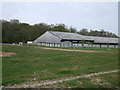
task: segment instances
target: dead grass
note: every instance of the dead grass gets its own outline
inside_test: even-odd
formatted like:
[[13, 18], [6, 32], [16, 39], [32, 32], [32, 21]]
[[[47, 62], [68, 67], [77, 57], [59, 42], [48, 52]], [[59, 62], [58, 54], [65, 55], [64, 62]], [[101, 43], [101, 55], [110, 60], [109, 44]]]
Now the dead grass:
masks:
[[9, 52], [0, 52], [0, 57], [9, 57], [16, 54], [17, 53]]
[[84, 52], [97, 53], [108, 53], [108, 51], [102, 51], [90, 50], [79, 50], [67, 49], [54, 48], [50, 48], [42, 47], [34, 47], [37, 48], [43, 49], [52, 50], [65, 51], [69, 51], [80, 52]]

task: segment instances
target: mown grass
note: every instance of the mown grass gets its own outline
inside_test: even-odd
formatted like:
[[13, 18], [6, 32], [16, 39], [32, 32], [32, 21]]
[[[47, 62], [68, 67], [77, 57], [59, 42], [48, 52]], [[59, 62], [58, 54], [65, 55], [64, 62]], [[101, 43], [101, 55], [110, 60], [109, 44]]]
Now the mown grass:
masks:
[[[9, 57], [3, 57], [2, 64], [2, 69], [3, 77], [2, 75], [3, 81], [2, 85], [15, 84], [30, 81], [38, 81], [47, 80], [65, 77], [71, 76], [75, 76], [85, 74], [91, 73], [104, 71], [108, 71], [118, 69], [118, 56], [117, 49], [109, 49], [110, 53], [95, 53], [77, 52], [60, 51], [52, 50], [46, 50], [38, 48], [33, 48], [36, 47], [41, 47], [39, 46], [23, 46], [7, 45], [3, 45], [3, 51], [6, 52], [12, 52], [16, 53], [16, 55]], [[101, 50], [99, 49], [94, 49], [97, 50]], [[87, 48], [84, 49], [87, 50]]]
[[87, 78], [83, 77], [83, 78], [76, 79], [68, 81], [65, 81], [63, 82], [50, 85], [45, 85], [39, 87], [52, 88], [56, 88], [54, 87], [63, 88], [69, 88], [67, 87], [72, 88], [119, 88], [118, 81], [119, 83], [118, 78], [118, 73], [116, 72], [114, 73], [104, 74], [102, 75], [94, 76]]

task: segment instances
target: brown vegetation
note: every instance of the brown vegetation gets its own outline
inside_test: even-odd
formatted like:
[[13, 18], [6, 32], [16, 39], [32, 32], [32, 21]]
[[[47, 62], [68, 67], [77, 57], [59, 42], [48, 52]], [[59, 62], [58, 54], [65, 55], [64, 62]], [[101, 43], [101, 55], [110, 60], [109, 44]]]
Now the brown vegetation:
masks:
[[16, 54], [17, 53], [9, 52], [0, 52], [0, 57], [8, 57]]

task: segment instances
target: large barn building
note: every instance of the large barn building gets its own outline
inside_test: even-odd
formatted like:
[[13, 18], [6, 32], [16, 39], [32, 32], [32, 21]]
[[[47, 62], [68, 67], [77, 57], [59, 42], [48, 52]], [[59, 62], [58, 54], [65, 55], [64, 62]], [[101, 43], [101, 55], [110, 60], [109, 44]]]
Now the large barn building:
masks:
[[118, 47], [118, 38], [105, 37], [89, 36], [84, 36], [76, 33], [64, 32], [50, 31], [48, 31], [46, 32], [35, 40], [33, 42], [34, 45], [43, 45], [47, 46], [62, 47]]

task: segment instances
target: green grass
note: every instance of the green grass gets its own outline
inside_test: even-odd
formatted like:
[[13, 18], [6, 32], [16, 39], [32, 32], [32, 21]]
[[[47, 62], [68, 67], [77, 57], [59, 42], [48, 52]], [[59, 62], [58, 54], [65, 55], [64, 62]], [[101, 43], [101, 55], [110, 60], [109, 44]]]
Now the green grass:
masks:
[[107, 71], [118, 69], [118, 56], [117, 49], [94, 48], [73, 48], [76, 49], [92, 50], [90, 49], [97, 50], [103, 50], [111, 52], [109, 53], [95, 53], [77, 52], [60, 51], [54, 50], [45, 50], [33, 47], [41, 47], [39, 46], [27, 46], [29, 45], [23, 46], [5, 45], [3, 45], [3, 51], [6, 52], [12, 52], [16, 53], [16, 55], [9, 57], [3, 57], [2, 64], [3, 83], [2, 83], [3, 85], [14, 84], [30, 81], [34, 81], [34, 78], [36, 78], [36, 81], [40, 81], [45, 80], [56, 79], [71, 76], [75, 76], [79, 75], [92, 73], [96, 72]]
[[68, 81], [65, 81], [63, 82], [50, 85], [44, 85], [39, 87], [42, 87], [49, 88], [47, 87], [52, 88], [56, 88], [54, 87], [63, 88], [69, 88], [67, 87], [72, 88], [118, 88], [119, 87], [118, 84], [118, 73], [116, 72], [114, 73], [106, 74], [95, 76], [94, 76], [87, 78], [83, 78], [85, 77], [81, 78]]

